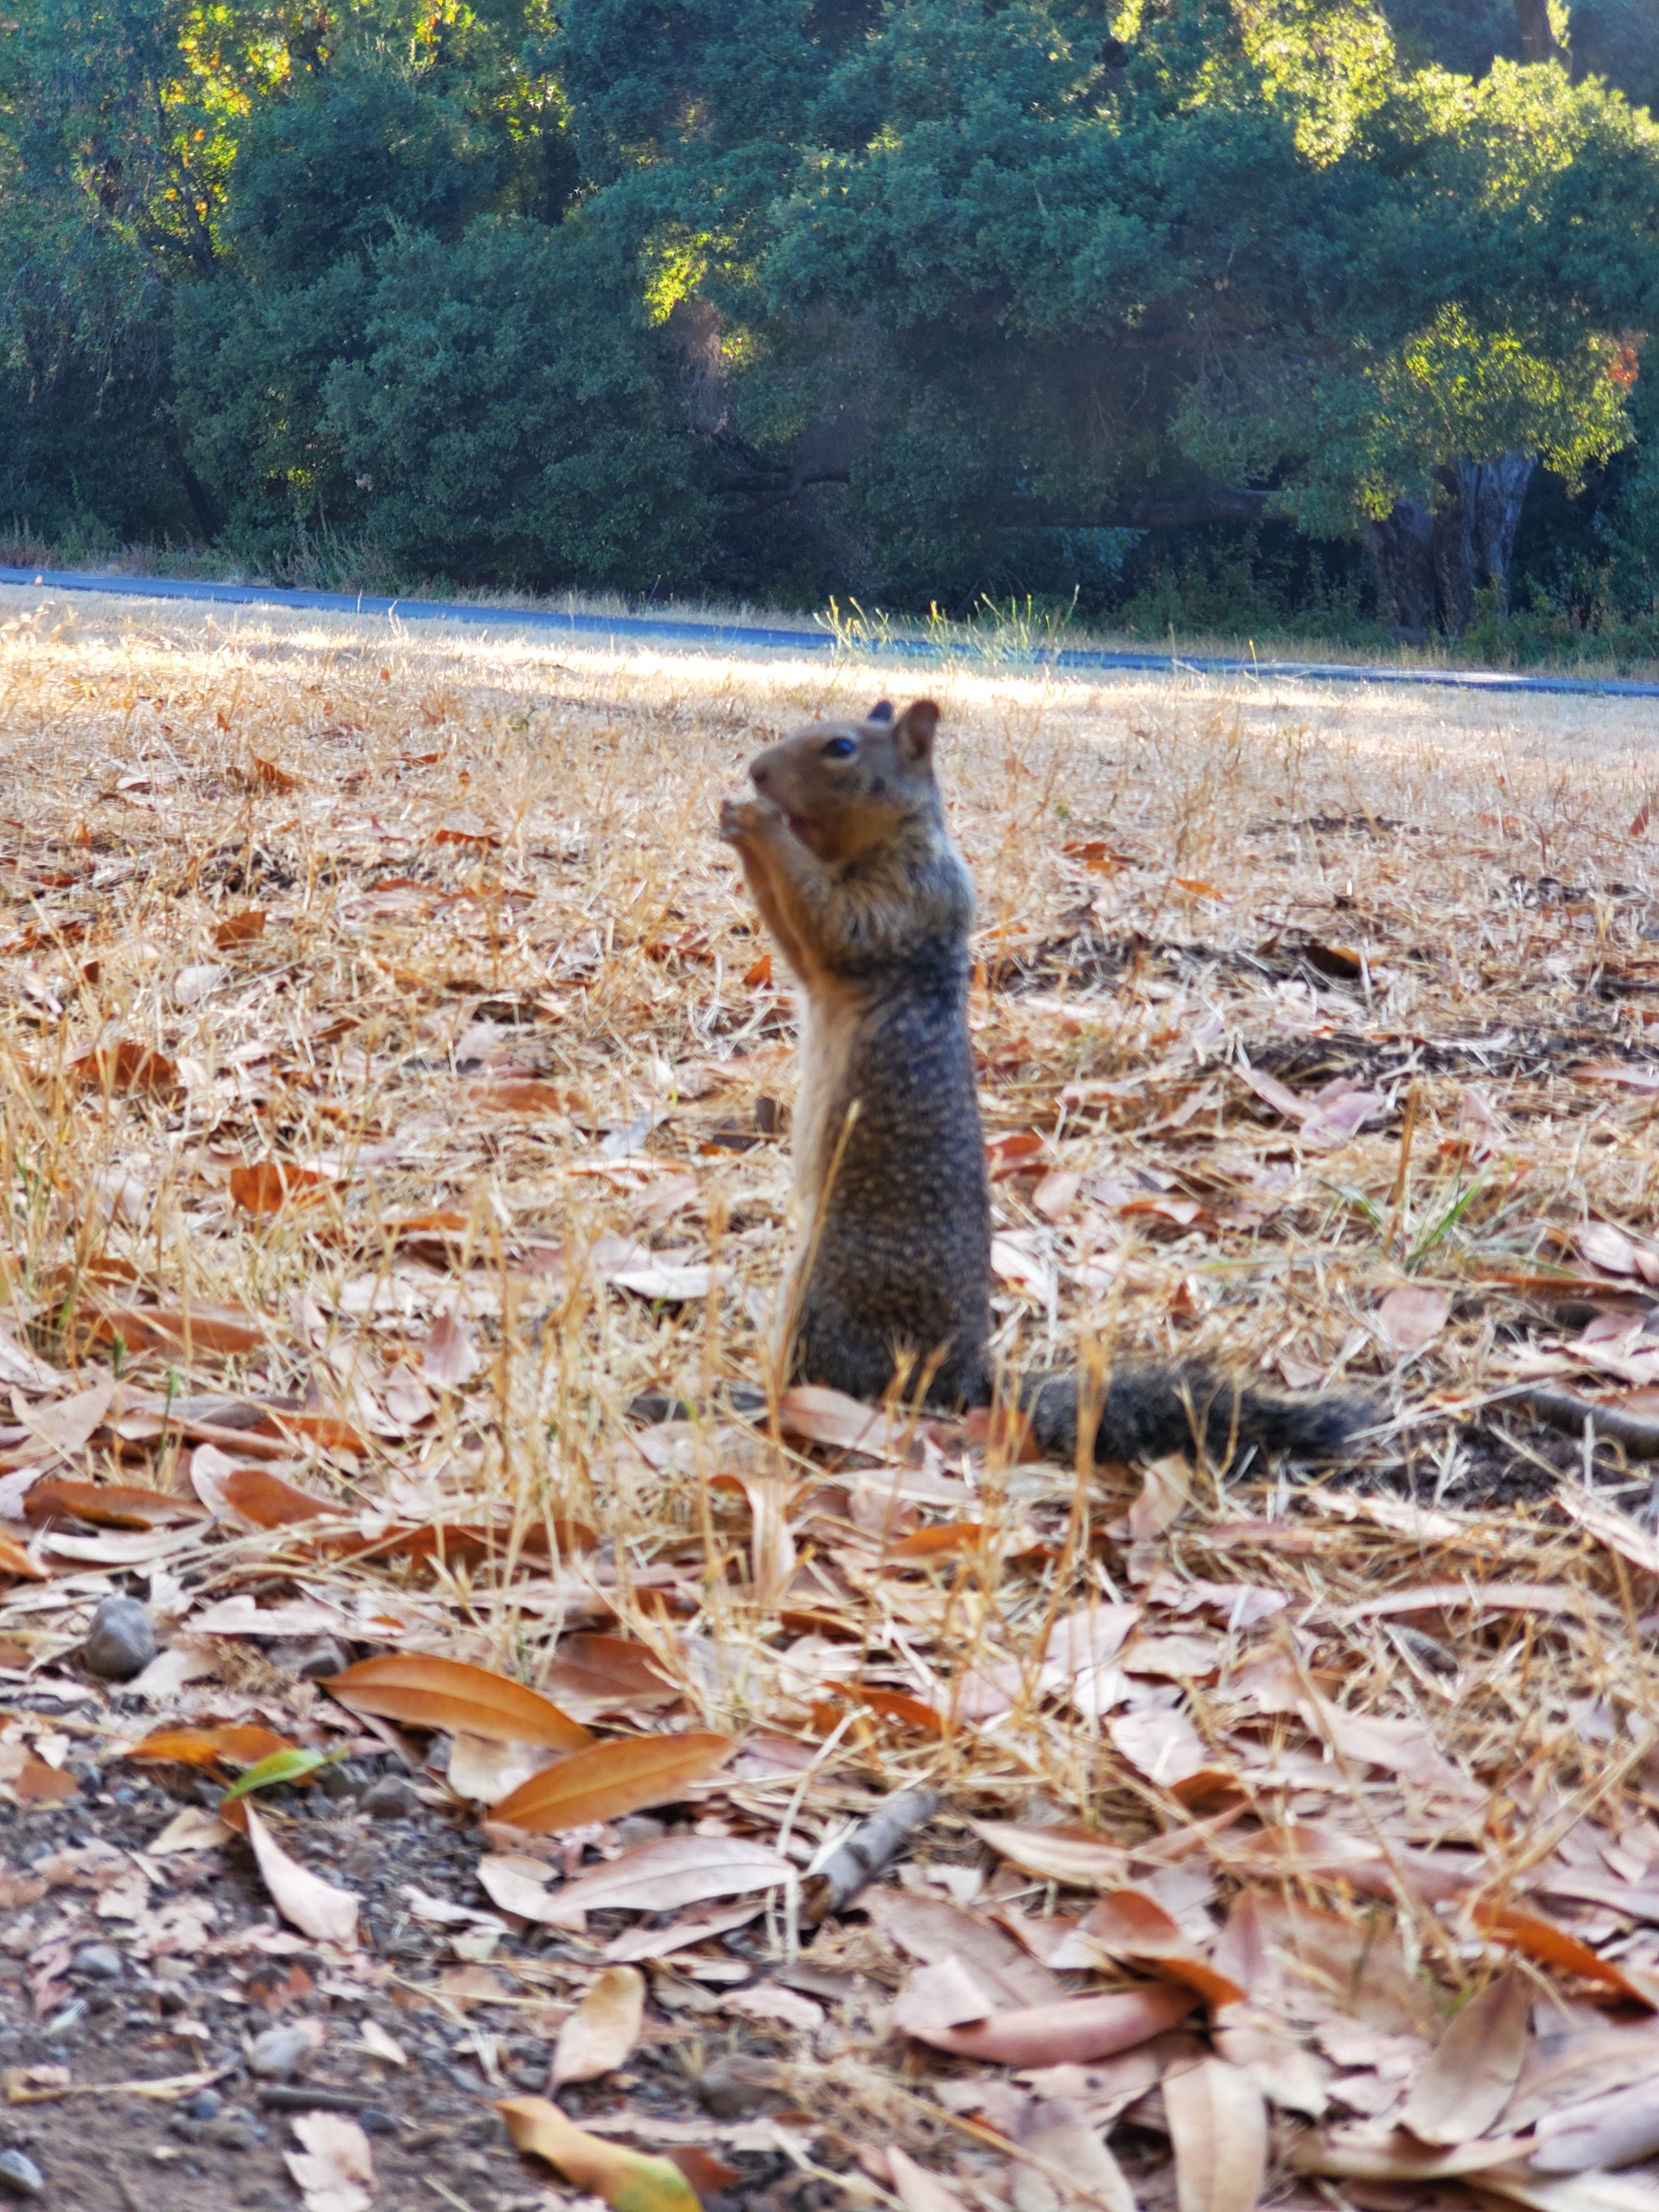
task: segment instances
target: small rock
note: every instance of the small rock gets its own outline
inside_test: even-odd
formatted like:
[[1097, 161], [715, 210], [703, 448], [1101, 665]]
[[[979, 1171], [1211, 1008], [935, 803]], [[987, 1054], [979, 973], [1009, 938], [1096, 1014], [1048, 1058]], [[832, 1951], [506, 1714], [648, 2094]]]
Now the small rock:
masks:
[[699, 2100], [710, 2113], [719, 2118], [740, 2119], [787, 2109], [790, 2100], [774, 2087], [770, 2070], [763, 2066], [721, 2053], [694, 2080], [693, 2086]]
[[613, 1824], [613, 1832], [617, 1842], [629, 1846], [641, 1844], [659, 1839], [667, 1834], [666, 1823], [647, 1814], [628, 1814]]
[[125, 1966], [120, 1953], [111, 1945], [103, 1943], [90, 1943], [77, 1948], [71, 1959], [71, 1971], [79, 1975], [101, 1979], [116, 1980], [124, 1976]]
[[32, 2160], [19, 2149], [10, 2148], [0, 2153], [0, 2189], [15, 2197], [30, 2198], [43, 2196], [46, 2187], [45, 2177]]
[[252, 2040], [248, 2057], [252, 2072], [264, 2078], [279, 2081], [289, 2078], [309, 2063], [322, 2039], [316, 2022], [295, 2022], [268, 2028]]
[[420, 1811], [422, 1802], [413, 1786], [401, 1775], [389, 1774], [381, 1777], [368, 1787], [361, 1798], [362, 1809], [373, 1818], [385, 1820], [411, 1818]]
[[338, 1640], [325, 1634], [310, 1638], [276, 1639], [266, 1645], [266, 1653], [272, 1663], [301, 1678], [317, 1679], [343, 1672], [352, 1663], [350, 1655]]
[[184, 2108], [191, 2118], [198, 2122], [207, 2122], [217, 2118], [222, 2110], [222, 2100], [216, 2092], [210, 2088], [203, 2088], [189, 2100]]
[[141, 1674], [156, 1656], [157, 1644], [149, 1613], [142, 1603], [132, 1598], [113, 1596], [105, 1599], [97, 1608], [80, 1656], [88, 1672], [106, 1680], [125, 1681]]
[[397, 2133], [397, 2120], [392, 2113], [380, 2107], [367, 2106], [359, 2111], [356, 2117], [365, 2133], [370, 2135], [388, 2136]]

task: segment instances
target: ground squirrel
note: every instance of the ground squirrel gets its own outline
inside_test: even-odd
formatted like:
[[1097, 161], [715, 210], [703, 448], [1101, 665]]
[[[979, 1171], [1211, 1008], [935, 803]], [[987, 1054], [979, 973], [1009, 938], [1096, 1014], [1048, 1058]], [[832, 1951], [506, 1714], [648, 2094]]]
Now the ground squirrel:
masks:
[[[876, 1401], [902, 1374], [908, 1391], [944, 1407], [982, 1404], [991, 1399], [991, 1196], [967, 1016], [973, 885], [946, 825], [932, 756], [939, 710], [923, 700], [896, 718], [884, 701], [862, 721], [817, 723], [760, 753], [750, 765], [757, 798], [724, 804], [720, 834], [736, 848], [759, 909], [805, 994], [793, 1152], [803, 1240], [791, 1280], [792, 1375]], [[1108, 1385], [1093, 1445], [1096, 1459], [1140, 1460], [1192, 1447], [1195, 1436], [1224, 1464], [1249, 1449], [1330, 1456], [1366, 1415], [1348, 1400], [1295, 1401], [1243, 1387], [1199, 1364], [1116, 1369]], [[1070, 1458], [1076, 1449], [1079, 1382], [1068, 1374], [1026, 1378], [1017, 1391], [1043, 1450]]]

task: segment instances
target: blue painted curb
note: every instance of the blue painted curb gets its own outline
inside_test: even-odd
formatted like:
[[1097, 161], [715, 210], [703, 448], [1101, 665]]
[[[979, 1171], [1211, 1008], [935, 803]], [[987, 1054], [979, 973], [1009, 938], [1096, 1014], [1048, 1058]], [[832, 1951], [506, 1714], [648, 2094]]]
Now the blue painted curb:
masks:
[[[836, 639], [825, 630], [672, 620], [665, 617], [611, 616], [338, 593], [281, 587], [0, 567], [0, 585], [131, 597], [386, 617], [405, 621], [436, 620], [499, 629], [528, 629], [575, 638], [680, 646], [707, 651], [740, 649], [830, 654], [838, 649]], [[1060, 647], [1048, 650], [999, 650], [986, 658], [987, 673], [1006, 667], [1051, 669], [1061, 672], [1118, 672], [1244, 677], [1253, 678], [1659, 700], [1659, 682], [1473, 670], [1438, 670]], [[969, 651], [927, 640], [897, 639], [856, 647], [856, 658], [933, 663], [973, 658]]]

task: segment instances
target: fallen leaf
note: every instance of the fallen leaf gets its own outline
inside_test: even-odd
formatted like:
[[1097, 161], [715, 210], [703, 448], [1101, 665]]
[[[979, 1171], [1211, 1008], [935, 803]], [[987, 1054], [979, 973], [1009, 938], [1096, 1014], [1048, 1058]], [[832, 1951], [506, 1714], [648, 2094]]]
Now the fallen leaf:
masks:
[[132, 1529], [161, 1528], [202, 1521], [206, 1514], [198, 1499], [177, 1492], [46, 1475], [32, 1484], [24, 1501], [25, 1517], [33, 1524], [46, 1523], [67, 1516], [96, 1525]]
[[262, 936], [265, 929], [266, 915], [264, 909], [249, 909], [229, 917], [215, 926], [212, 933], [214, 942], [219, 949], [227, 949], [252, 942]]
[[[550, 1906], [551, 1924], [579, 1924], [581, 1915], [598, 1910], [670, 1911], [714, 1897], [734, 1895], [774, 1887], [786, 1881], [793, 1870], [792, 1863], [765, 1844], [734, 1837], [670, 1837], [630, 1848], [615, 1859], [565, 1883]], [[497, 1822], [513, 1819], [499, 1804], [494, 1810]], [[645, 1743], [685, 1741], [689, 1739], [641, 1739]], [[530, 1824], [518, 1819], [511, 1824], [526, 1828]]]
[[422, 1372], [425, 1382], [440, 1389], [458, 1389], [471, 1379], [483, 1364], [473, 1333], [452, 1309], [439, 1313], [431, 1325], [422, 1354]]
[[278, 1846], [251, 1803], [244, 1802], [241, 1808], [246, 1822], [245, 1831], [267, 1888], [281, 1913], [305, 1935], [350, 1950], [356, 1948], [356, 1923], [360, 1900], [356, 1893], [333, 1886], [299, 1864]]
[[285, 2163], [305, 2199], [306, 2212], [366, 2212], [373, 2199], [374, 2179], [369, 2142], [360, 2123], [347, 2114], [317, 2110], [295, 2115], [291, 2124], [304, 2149], [285, 2154]]
[[1130, 1864], [1128, 1854], [1121, 1848], [1078, 1829], [1063, 1826], [1026, 1826], [1013, 1823], [970, 1820], [967, 1824], [994, 1852], [1030, 1874], [1075, 1887], [1111, 1889], [1123, 1884]]
[[1451, 1308], [1444, 1293], [1422, 1285], [1402, 1285], [1389, 1291], [1379, 1304], [1372, 1321], [1376, 1334], [1389, 1349], [1401, 1356], [1424, 1349], [1443, 1329]]
[[229, 1194], [234, 1205], [244, 1212], [258, 1216], [275, 1214], [289, 1206], [302, 1206], [318, 1204], [337, 1187], [331, 1178], [291, 1162], [270, 1158], [232, 1170], [228, 1178]]
[[885, 2145], [885, 2153], [894, 2191], [906, 2212], [968, 2212], [963, 2200], [936, 2175], [910, 2158], [896, 2144]]
[[559, 1751], [576, 1752], [593, 1744], [592, 1734], [540, 1693], [484, 1668], [432, 1655], [406, 1654], [368, 1660], [325, 1680], [322, 1686], [347, 1706], [413, 1726], [472, 1735], [495, 1743], [537, 1745]]
[[1399, 2115], [1400, 2124], [1426, 2143], [1445, 2146], [1467, 2142], [1486, 2133], [1500, 2117], [1517, 2081], [1527, 2048], [1531, 1990], [1512, 1961], [1504, 1972], [1458, 2012], [1444, 2033]]
[[587, 2081], [621, 2068], [635, 2047], [643, 2027], [645, 1978], [634, 1966], [616, 1965], [602, 1970], [561, 2027], [552, 2059], [551, 2082], [556, 2088], [571, 2081]]
[[83, 1450], [94, 1433], [103, 1425], [114, 1401], [117, 1387], [114, 1376], [105, 1376], [92, 1386], [58, 1403], [29, 1407], [15, 1397], [14, 1410], [21, 1426], [38, 1442], [64, 1458], [72, 1458]]
[[611, 1820], [673, 1800], [726, 1764], [738, 1748], [735, 1739], [713, 1734], [695, 1733], [675, 1736], [643, 1737], [589, 1745], [535, 1777], [494, 1808], [494, 1819], [531, 1832], [556, 1832], [597, 1820]]
[[1425, 2146], [1406, 2130], [1366, 2121], [1344, 2128], [1305, 2130], [1286, 2146], [1285, 2161], [1295, 2172], [1332, 2178], [1392, 2181], [1428, 2180], [1470, 2174], [1506, 2166], [1529, 2148], [1528, 2139], [1514, 2136], [1476, 2141], [1443, 2148]]
[[602, 2197], [617, 2212], [699, 2212], [698, 2199], [678, 2167], [665, 2159], [653, 2158], [608, 2142], [576, 2127], [551, 2101], [538, 2097], [524, 2097], [495, 2102], [516, 2148], [534, 2154], [556, 2167], [571, 2185]]
[[1034, 2100], [1020, 2116], [1014, 2138], [1022, 2150], [1043, 2161], [1042, 2179], [1051, 2189], [1060, 2190], [1062, 2175], [1071, 2186], [1062, 2195], [1070, 2201], [1080, 2200], [1101, 2212], [1136, 2212], [1136, 2201], [1127, 2178], [1097, 2130], [1078, 2106], [1064, 2097]]
[[238, 1308], [158, 1306], [151, 1308], [106, 1305], [98, 1314], [97, 1332], [105, 1341], [119, 1339], [130, 1352], [142, 1349], [234, 1355], [263, 1349], [270, 1340], [270, 1330], [258, 1317]]
[[1036, 2067], [1097, 2059], [1132, 2047], [1173, 2026], [1192, 2010], [1198, 1999], [1191, 1989], [1161, 1982], [1121, 1993], [1066, 1999], [1036, 2007], [1009, 2011], [974, 2024], [908, 2031], [935, 2048], [994, 2064]]
[[47, 1571], [37, 1564], [22, 1547], [9, 1535], [0, 1533], [0, 1574], [32, 1581], [45, 1581], [50, 1578]]
[[1516, 1948], [1525, 1955], [1615, 1990], [1651, 2010], [1659, 2011], [1659, 1975], [1602, 1959], [1581, 1940], [1537, 1914], [1512, 1906], [1484, 1907], [1477, 1902], [1473, 1911], [1477, 1923], [1486, 1933]]
[[70, 1063], [65, 1073], [81, 1088], [101, 1090], [112, 1093], [144, 1093], [171, 1096], [179, 1087], [177, 1066], [167, 1055], [144, 1048], [131, 1040], [123, 1040], [112, 1046], [102, 1046]]
[[124, 1756], [138, 1760], [173, 1762], [204, 1768], [219, 1765], [249, 1768], [276, 1753], [296, 1748], [286, 1739], [266, 1728], [247, 1723], [232, 1723], [212, 1728], [171, 1727], [154, 1731], [127, 1749]]
[[1234, 2004], [1245, 1997], [1245, 1990], [1218, 1969], [1195, 1947], [1157, 1899], [1139, 1890], [1124, 1887], [1100, 1898], [1074, 1931], [1107, 1958], [1153, 1966], [1165, 1977], [1188, 1985], [1212, 2006]]
[[16, 1801], [22, 1803], [58, 1803], [76, 1794], [80, 1786], [72, 1774], [52, 1765], [30, 1753], [27, 1755], [19, 1771], [10, 1778], [9, 1787]]
[[1266, 2111], [1260, 2089], [1248, 2074], [1219, 2058], [1209, 2057], [1195, 2068], [1165, 2076], [1162, 2092], [1174, 2150], [1178, 2212], [1255, 2212], [1265, 2179], [1267, 2146]]

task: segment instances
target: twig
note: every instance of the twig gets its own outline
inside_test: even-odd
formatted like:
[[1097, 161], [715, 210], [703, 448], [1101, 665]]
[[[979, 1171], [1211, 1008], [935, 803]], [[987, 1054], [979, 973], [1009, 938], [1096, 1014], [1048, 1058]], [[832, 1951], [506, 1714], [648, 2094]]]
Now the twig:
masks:
[[842, 1909], [896, 1856], [917, 1831], [932, 1819], [942, 1802], [940, 1792], [926, 1787], [901, 1792], [888, 1800], [881, 1809], [842, 1839], [821, 1868], [807, 1877], [803, 1886], [804, 1917], [813, 1927]]
[[1587, 1429], [1603, 1439], [1619, 1443], [1631, 1458], [1659, 1459], [1659, 1421], [1646, 1419], [1618, 1408], [1581, 1398], [1571, 1392], [1537, 1387], [1526, 1392], [1521, 1401], [1540, 1422], [1570, 1434], [1583, 1434]]

